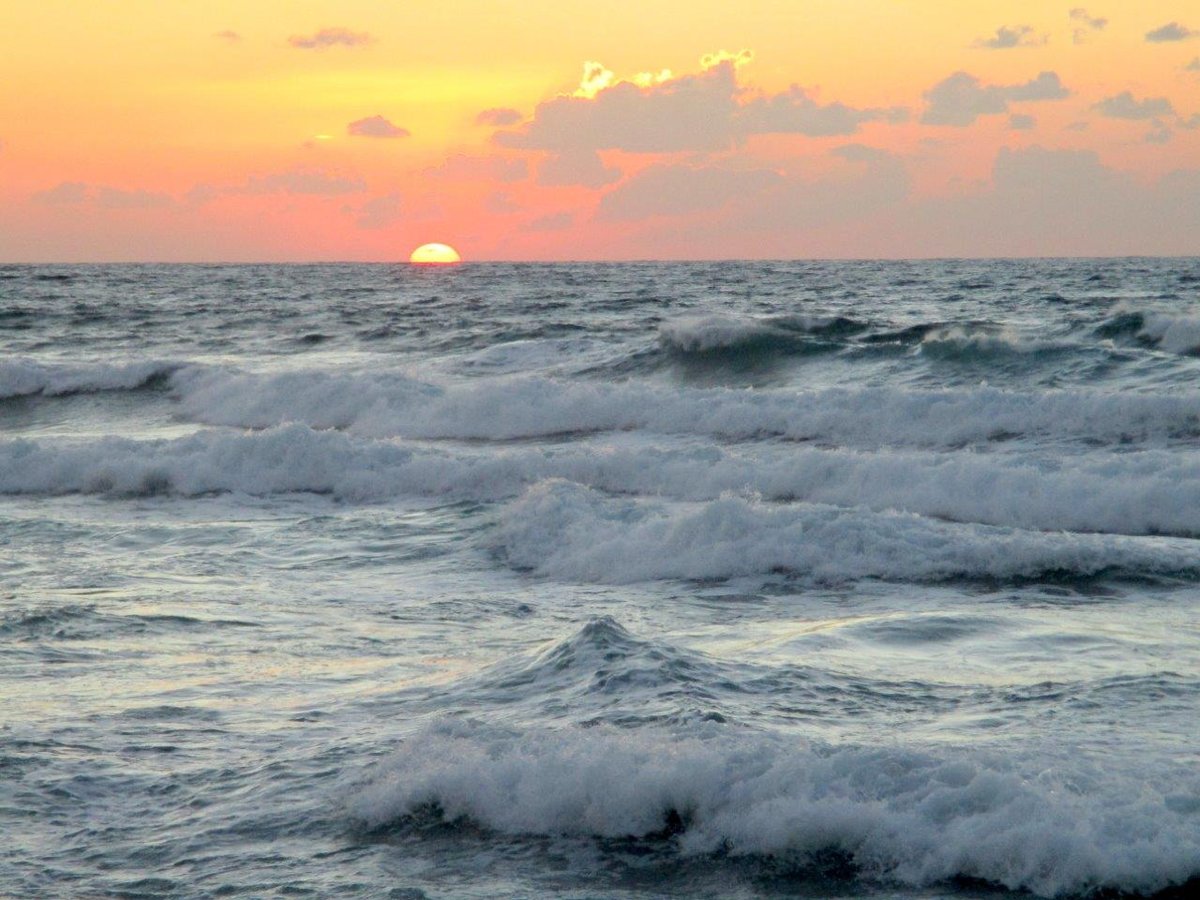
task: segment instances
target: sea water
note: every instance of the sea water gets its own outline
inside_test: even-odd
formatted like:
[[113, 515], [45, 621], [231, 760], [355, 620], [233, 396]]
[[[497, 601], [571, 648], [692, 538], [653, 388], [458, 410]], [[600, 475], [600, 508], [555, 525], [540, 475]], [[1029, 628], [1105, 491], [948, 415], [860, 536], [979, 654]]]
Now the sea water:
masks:
[[1200, 260], [1103, 260], [403, 266], [5, 266], [0, 275], [0, 895], [107, 897], [944, 897], [1162, 892], [1200, 875]]

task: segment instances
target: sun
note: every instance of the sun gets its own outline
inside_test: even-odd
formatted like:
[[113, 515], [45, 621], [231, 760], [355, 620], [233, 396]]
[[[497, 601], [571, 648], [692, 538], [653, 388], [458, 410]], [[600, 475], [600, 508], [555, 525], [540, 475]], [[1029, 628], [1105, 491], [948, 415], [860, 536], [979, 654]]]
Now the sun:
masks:
[[461, 262], [461, 258], [458, 252], [452, 247], [443, 243], [426, 243], [415, 249], [410, 256], [410, 263], [426, 265], [442, 265], [455, 264]]

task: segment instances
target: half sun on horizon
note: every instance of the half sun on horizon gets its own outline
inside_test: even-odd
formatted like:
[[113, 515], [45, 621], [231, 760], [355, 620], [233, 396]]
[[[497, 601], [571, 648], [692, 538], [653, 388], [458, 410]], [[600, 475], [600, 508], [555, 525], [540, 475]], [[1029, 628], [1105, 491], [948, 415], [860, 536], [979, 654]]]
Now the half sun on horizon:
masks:
[[421, 265], [452, 265], [461, 262], [461, 257], [457, 250], [448, 244], [435, 242], [423, 244], [412, 251], [409, 258], [410, 263]]

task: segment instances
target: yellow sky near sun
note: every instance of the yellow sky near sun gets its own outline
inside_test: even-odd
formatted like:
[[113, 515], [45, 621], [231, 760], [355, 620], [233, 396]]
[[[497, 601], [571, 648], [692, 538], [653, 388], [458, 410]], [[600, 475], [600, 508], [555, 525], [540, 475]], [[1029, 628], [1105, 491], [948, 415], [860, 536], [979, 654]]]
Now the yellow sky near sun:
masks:
[[[1200, 74], [1184, 71], [1200, 42], [1147, 43], [1145, 32], [1175, 20], [1200, 30], [1200, 9], [1167, 0], [1083, 4], [1110, 24], [1075, 44], [1069, 10], [1079, 2], [887, 0], [722, 0], [618, 0], [600, 5], [549, 0], [444, 0], [433, 3], [379, 3], [374, 0], [205, 0], [43, 0], [38, 4], [8, 2], [0, 18], [0, 202], [12, 207], [64, 181], [183, 195], [197, 185], [233, 185], [288, 168], [319, 169], [363, 180], [374, 197], [396, 192], [465, 216], [483, 201], [482, 187], [431, 183], [425, 173], [455, 154], [492, 155], [491, 130], [474, 124], [477, 112], [492, 107], [515, 108], [528, 117], [539, 103], [576, 88], [584, 61], [597, 60], [621, 77], [667, 68], [678, 75], [695, 73], [705, 52], [751, 49], [755, 60], [739, 74], [746, 87], [772, 95], [798, 83], [821, 103], [840, 102], [856, 107], [906, 107], [913, 112], [909, 124], [869, 125], [851, 139], [909, 155], [915, 185], [933, 195], [987, 175], [998, 147], [1018, 142], [1096, 151], [1105, 162], [1151, 179], [1200, 158], [1200, 129], [1174, 128], [1173, 139], [1159, 144], [1143, 139], [1144, 126], [1088, 114], [1100, 99], [1129, 91], [1136, 97], [1168, 97], [1181, 121], [1200, 110]], [[955, 71], [968, 71], [986, 84], [1021, 84], [1043, 71], [1055, 71], [1073, 97], [1037, 108], [1034, 130], [1013, 135], [996, 116], [965, 129], [930, 129], [917, 123], [924, 92]], [[788, 136], [753, 136], [739, 165], [764, 163], [786, 169], [828, 150], [828, 141]], [[587, 205], [581, 188], [496, 184], [487, 190], [515, 195], [529, 211], [548, 215]], [[297, 50], [287, 39], [337, 26], [371, 38], [362, 45]], [[399, 142], [348, 137], [347, 123], [377, 114], [412, 133]], [[976, 45], [1003, 27], [1029, 26], [1033, 46], [991, 51]], [[1090, 119], [1087, 130], [1068, 128], [1081, 117]]]

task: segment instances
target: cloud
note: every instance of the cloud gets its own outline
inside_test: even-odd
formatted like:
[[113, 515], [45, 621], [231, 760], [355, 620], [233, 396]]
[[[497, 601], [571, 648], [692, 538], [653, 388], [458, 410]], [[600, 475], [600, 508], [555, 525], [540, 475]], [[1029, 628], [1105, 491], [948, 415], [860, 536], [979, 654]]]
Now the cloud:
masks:
[[754, 134], [846, 135], [855, 133], [865, 121], [901, 122], [909, 115], [903, 108], [855, 108], [836, 102], [821, 104], [796, 85], [777, 95], [749, 94], [738, 82], [738, 70], [753, 58], [751, 51], [720, 52], [703, 57], [701, 72], [675, 76], [666, 71], [641, 74], [622, 80], [598, 63], [586, 63], [579, 90], [539, 104], [530, 120], [517, 130], [498, 132], [493, 139], [498, 145], [516, 149], [548, 151], [557, 155], [543, 167], [542, 183], [601, 185], [615, 179], [614, 170], [604, 170], [595, 154], [605, 150], [652, 154], [721, 152], [732, 149]]
[[1160, 125], [1144, 136], [1144, 142], [1154, 144], [1164, 144], [1170, 142], [1174, 136], [1174, 132], [1168, 127], [1164, 125]]
[[223, 40], [229, 43], [238, 43], [242, 41], [241, 35], [232, 30], [227, 29], [214, 33], [213, 37], [219, 39]]
[[523, 117], [519, 111], [511, 108], [492, 108], [481, 111], [475, 118], [475, 124], [497, 127], [507, 127], [519, 123]]
[[1174, 114], [1174, 110], [1170, 101], [1165, 97], [1149, 98], [1140, 101], [1135, 99], [1130, 91], [1126, 91], [1096, 103], [1093, 108], [1106, 117], [1130, 120], [1152, 119], [1161, 116]]
[[984, 85], [974, 76], [961, 71], [951, 75], [924, 93], [928, 105], [920, 121], [926, 124], [964, 127], [970, 125], [980, 116], [1006, 113], [1011, 102], [1058, 100], [1070, 95], [1055, 72], [1043, 72], [1029, 82], [1015, 85]]
[[125, 189], [102, 185], [91, 185], [81, 182], [63, 182], [54, 187], [34, 194], [32, 198], [35, 202], [53, 205], [89, 205], [110, 210], [168, 208], [176, 205], [176, 201], [168, 194], [140, 189]]
[[1189, 71], [1200, 72], [1200, 56], [1198, 56], [1185, 66], [1185, 71]]
[[1145, 34], [1145, 41], [1155, 43], [1174, 42], [1200, 36], [1200, 32], [1195, 31], [1181, 25], [1177, 22], [1172, 22], [1150, 31]]
[[1108, 19], [1103, 17], [1092, 17], [1085, 8], [1077, 7], [1070, 10], [1069, 18], [1078, 25], [1073, 31], [1073, 42], [1077, 44], [1084, 43], [1091, 32], [1103, 30], [1108, 25]]
[[595, 217], [602, 221], [634, 221], [661, 216], [683, 216], [721, 208], [735, 199], [743, 198], [780, 185], [784, 178], [772, 170], [730, 170], [721, 168], [680, 165], [656, 165], [645, 169], [614, 190], [603, 195]]
[[82, 182], [62, 182], [55, 187], [34, 193], [31, 197], [35, 202], [56, 205], [71, 205], [85, 203], [90, 198], [90, 189], [88, 185]]
[[1190, 130], [1200, 128], [1200, 113], [1195, 113], [1192, 116], [1185, 120], [1180, 120], [1177, 124], [1182, 128]]
[[594, 188], [598, 188], [612, 183], [621, 177], [621, 170], [606, 167], [596, 151], [572, 150], [554, 155], [547, 159], [539, 166], [537, 180], [539, 184], [550, 186], [563, 186], [576, 185]]
[[1010, 27], [1004, 26], [997, 28], [994, 36], [986, 39], [980, 38], [973, 43], [974, 47], [981, 49], [1007, 49], [1021, 47], [1031, 47], [1044, 45], [1049, 40], [1045, 36], [1037, 37], [1032, 26], [1024, 25]]
[[[605, 149], [618, 149], [638, 153], [656, 153], [690, 151], [716, 151], [728, 149], [734, 144], [737, 84], [734, 63], [727, 59], [697, 74], [687, 75], [643, 87], [631, 81], [621, 81], [599, 88], [592, 96], [560, 96], [538, 105], [532, 120], [520, 130], [496, 133], [496, 143], [511, 148], [546, 150], [562, 154], [587, 153]], [[606, 79], [589, 68], [584, 73], [584, 84], [599, 84]]]
[[508, 215], [519, 211], [520, 207], [507, 192], [493, 192], [485, 199], [484, 206], [487, 212], [497, 215]]
[[520, 229], [525, 232], [544, 233], [562, 231], [571, 227], [574, 222], [574, 216], [568, 212], [559, 212], [538, 217], [524, 224]]
[[433, 177], [445, 178], [460, 181], [499, 181], [505, 183], [514, 183], [527, 179], [529, 174], [528, 163], [522, 158], [509, 158], [501, 156], [472, 156], [464, 154], [452, 154], [444, 159], [441, 165], [424, 170], [426, 174]]
[[1008, 126], [1010, 130], [1033, 130], [1036, 126], [1036, 120], [1033, 116], [1025, 114], [1013, 114], [1009, 116]]
[[370, 230], [376, 230], [385, 228], [400, 220], [403, 210], [403, 203], [401, 195], [397, 193], [393, 193], [369, 199], [360, 209], [356, 223], [359, 228]]
[[100, 186], [95, 189], [94, 199], [97, 206], [108, 209], [140, 209], [167, 208], [175, 205], [175, 200], [165, 193], [142, 190], [129, 190]]
[[293, 170], [285, 172], [250, 177], [242, 187], [230, 189], [228, 193], [243, 194], [267, 194], [278, 193], [317, 196], [335, 196], [361, 192], [366, 190], [366, 184], [360, 179], [345, 177], [312, 170]]
[[391, 139], [409, 137], [410, 133], [407, 129], [397, 126], [381, 115], [376, 115], [354, 121], [348, 124], [347, 133], [352, 136]]
[[337, 46], [355, 47], [368, 45], [374, 40], [369, 34], [361, 32], [354, 32], [342, 27], [326, 27], [309, 36], [293, 36], [288, 39], [289, 46], [300, 49], [312, 49], [321, 50]]
[[814, 100], [800, 87], [792, 85], [788, 91], [769, 97], [759, 97], [743, 105], [738, 112], [736, 122], [739, 131], [748, 134], [789, 133], [817, 136], [850, 135], [857, 132], [861, 124], [874, 121], [901, 122], [908, 118], [908, 111], [903, 108], [875, 108], [857, 109], [836, 101], [822, 106]]

